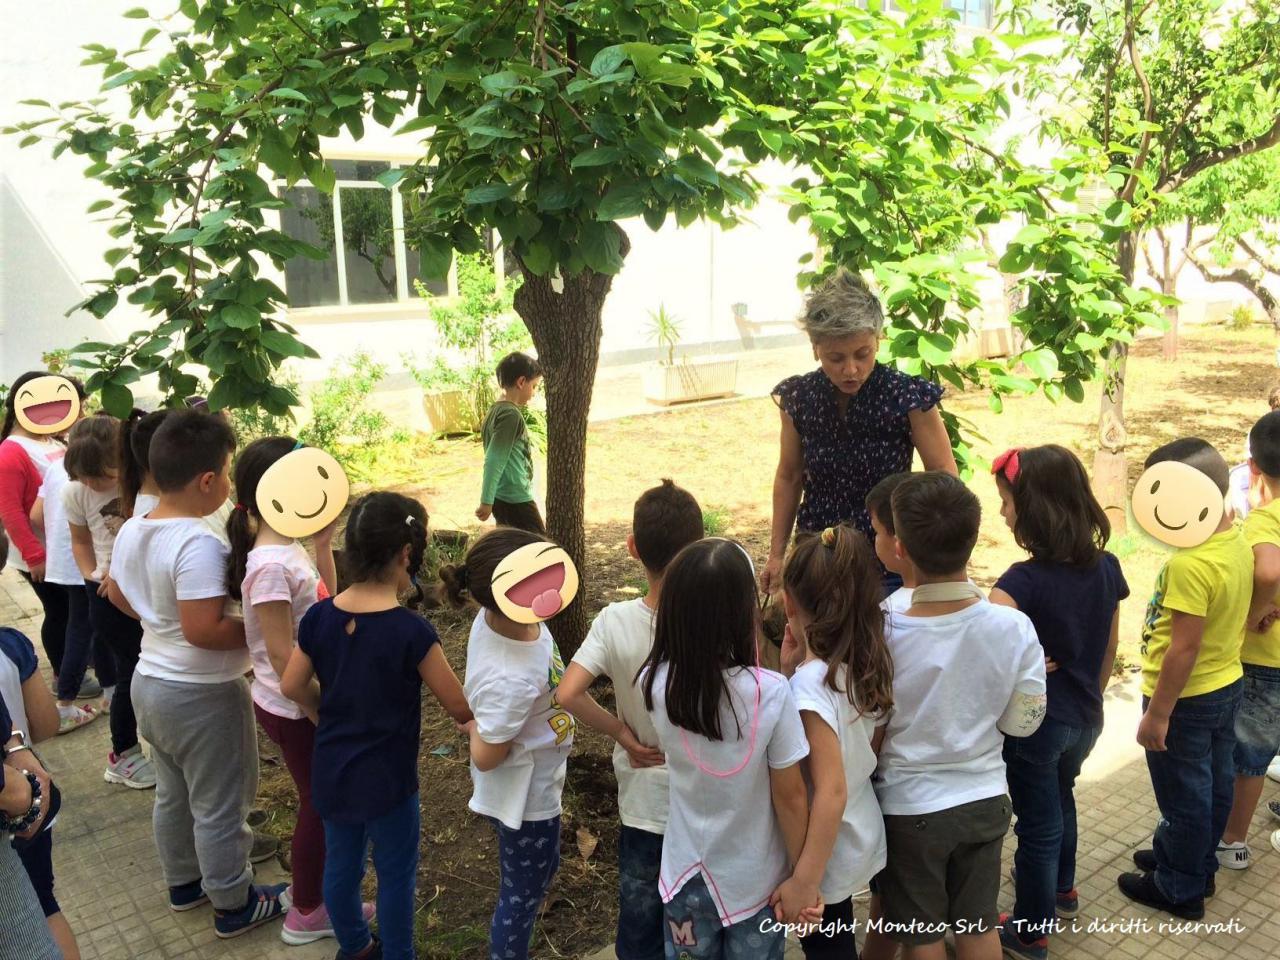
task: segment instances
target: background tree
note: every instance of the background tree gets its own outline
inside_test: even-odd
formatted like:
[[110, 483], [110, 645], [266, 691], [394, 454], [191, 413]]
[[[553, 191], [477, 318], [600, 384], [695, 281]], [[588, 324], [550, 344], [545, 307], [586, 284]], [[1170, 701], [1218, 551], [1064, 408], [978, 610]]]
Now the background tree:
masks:
[[[155, 316], [155, 325], [118, 344], [82, 344], [107, 408], [121, 411], [131, 403], [129, 384], [150, 373], [174, 396], [194, 389], [189, 366], [206, 367], [215, 381], [210, 404], [286, 411], [296, 398], [270, 375], [287, 357], [311, 354], [277, 318], [285, 294], [258, 274], [264, 262], [325, 254], [274, 229], [266, 214], [283, 206], [268, 179], [334, 189], [335, 173], [320, 154], [320, 138], [345, 131], [359, 139], [368, 120], [422, 138], [422, 160], [379, 178], [404, 196], [407, 228], [420, 238], [426, 275], [443, 275], [454, 252], [477, 253], [491, 227], [514, 254], [522, 279], [514, 301], [546, 369], [549, 444], [548, 511], [551, 532], [580, 564], [584, 560], [583, 497], [587, 418], [601, 335], [601, 307], [631, 245], [618, 221], [639, 216], [652, 228], [704, 218], [730, 226], [764, 190], [755, 165], [772, 158], [794, 170], [785, 195], [817, 233], [827, 257], [801, 272], [802, 284], [837, 265], [875, 270], [891, 320], [884, 358], [952, 384], [989, 386], [996, 410], [1009, 392], [1035, 390], [1079, 400], [1103, 350], [1153, 318], [1150, 294], [1131, 289], [1091, 219], [1062, 206], [1087, 179], [1087, 158], [1036, 170], [988, 143], [1010, 112], [1009, 94], [1044, 56], [1032, 47], [1048, 37], [1019, 0], [1009, 10], [1011, 33], [962, 39], [941, 0], [899, 3], [901, 16], [836, 0], [765, 0], [731, 5], [672, 0], [557, 3], [552, 0], [451, 0], [373, 4], [358, 0], [181, 0], [180, 13], [155, 22], [134, 52], [91, 46], [87, 63], [103, 67], [106, 87], [128, 90], [130, 118], [113, 117], [99, 102], [64, 105], [24, 129], [55, 122], [56, 153], [72, 149], [117, 198], [93, 206], [110, 212], [123, 245], [105, 255], [116, 273], [82, 306], [104, 317], [123, 295]], [[1023, 225], [999, 263], [1001, 271], [1022, 278], [1024, 307], [1013, 319], [1030, 344], [1013, 362], [957, 361], [953, 352], [981, 298], [971, 262], [983, 259], [981, 229], [1013, 218]], [[573, 605], [556, 633], [570, 652], [584, 633], [581, 604]], [[948, 420], [962, 466], [969, 462], [957, 420]]]
[[[1064, 52], [1063, 65], [1072, 58], [1079, 63], [1074, 100], [1087, 112], [1083, 121], [1057, 115], [1044, 126], [1046, 134], [1071, 149], [1095, 157], [1094, 169], [1111, 192], [1103, 226], [1115, 249], [1115, 261], [1126, 282], [1132, 283], [1141, 239], [1157, 219], [1160, 206], [1173, 201], [1199, 174], [1280, 145], [1280, 55], [1275, 42], [1280, 35], [1280, 2], [1257, 0], [1231, 4], [1208, 0], [1058, 0], [1060, 21], [1076, 38]], [[1118, 531], [1124, 531], [1127, 482], [1123, 401], [1127, 343], [1121, 339], [1109, 348], [1093, 476], [1096, 492]], [[1059, 100], [1064, 98], [1060, 68], [1041, 74], [1041, 83]]]

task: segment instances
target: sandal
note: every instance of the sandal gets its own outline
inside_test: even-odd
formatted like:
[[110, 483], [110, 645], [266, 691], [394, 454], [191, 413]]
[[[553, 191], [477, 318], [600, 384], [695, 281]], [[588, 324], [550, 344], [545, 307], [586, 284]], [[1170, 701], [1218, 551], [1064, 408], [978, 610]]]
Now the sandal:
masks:
[[60, 720], [58, 735], [66, 734], [86, 725], [99, 717], [99, 711], [93, 706], [70, 705], [66, 707], [58, 706]]

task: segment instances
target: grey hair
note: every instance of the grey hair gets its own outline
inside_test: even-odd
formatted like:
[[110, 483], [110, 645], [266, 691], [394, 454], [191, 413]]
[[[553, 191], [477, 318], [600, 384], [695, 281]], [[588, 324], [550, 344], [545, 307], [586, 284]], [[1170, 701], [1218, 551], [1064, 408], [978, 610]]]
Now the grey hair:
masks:
[[798, 322], [813, 343], [844, 339], [863, 332], [870, 332], [878, 337], [883, 327], [884, 317], [880, 302], [858, 273], [843, 268], [810, 293], [805, 304], [805, 313]]

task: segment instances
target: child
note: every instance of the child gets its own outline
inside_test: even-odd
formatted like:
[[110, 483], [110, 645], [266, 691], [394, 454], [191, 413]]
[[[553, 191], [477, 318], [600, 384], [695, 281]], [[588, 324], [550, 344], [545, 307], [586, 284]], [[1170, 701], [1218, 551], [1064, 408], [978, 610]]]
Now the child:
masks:
[[496, 374], [504, 395], [490, 409], [482, 426], [481, 434], [485, 453], [480, 506], [476, 510], [476, 517], [483, 522], [493, 515], [498, 524], [520, 528], [545, 536], [546, 529], [533, 496], [533, 460], [530, 439], [522, 410], [535, 395], [543, 374], [537, 360], [517, 351], [499, 361]]
[[806, 958], [856, 958], [852, 894], [861, 889], [886, 865], [884, 822], [871, 781], [883, 728], [877, 726], [892, 707], [893, 662], [885, 642], [881, 575], [865, 537], [853, 527], [842, 525], [796, 544], [783, 568], [783, 598], [788, 617], [788, 649], [784, 651], [783, 672], [791, 676], [791, 688], [803, 722], [810, 753], [804, 763], [812, 797], [806, 841], [793, 878], [783, 885], [782, 901], [793, 895], [799, 904], [825, 903], [821, 927], [800, 938]]
[[1109, 520], [1093, 495], [1083, 466], [1074, 454], [1057, 444], [1009, 450], [996, 459], [993, 470], [1005, 521], [1030, 559], [1016, 563], [1000, 577], [990, 595], [991, 602], [1022, 610], [1031, 620], [1047, 661], [1047, 718], [1030, 737], [1006, 739], [1003, 752], [1019, 842], [1015, 856], [1015, 902], [1012, 925], [1002, 921], [1001, 940], [1007, 956], [1046, 958], [1049, 933], [1056, 930], [1055, 916], [1075, 918], [1079, 910], [1075, 879], [1077, 833], [1073, 785], [1103, 726], [1103, 694], [1110, 680], [1118, 642], [1119, 604], [1129, 593], [1118, 559], [1104, 549], [1110, 534]]
[[172, 411], [163, 409], [147, 413], [135, 408], [121, 424], [120, 465], [120, 476], [122, 512], [126, 519], [136, 515], [145, 517], [159, 502], [159, 490], [151, 476], [149, 454], [151, 439]]
[[903, 579], [902, 585], [884, 598], [883, 605], [886, 612], [892, 615], [904, 613], [911, 604], [911, 595], [917, 583], [905, 579], [904, 567], [896, 554], [894, 544], [895, 536], [891, 504], [892, 492], [906, 479], [912, 475], [909, 471], [888, 475], [868, 491], [865, 501], [874, 535], [875, 556], [887, 571]]
[[131, 682], [140, 651], [142, 624], [119, 611], [106, 596], [112, 547], [124, 522], [118, 479], [119, 445], [119, 420], [100, 414], [78, 423], [70, 430], [68, 448], [63, 462], [69, 481], [62, 491], [62, 505], [69, 527], [73, 554], [83, 580], [88, 614], [99, 650], [113, 660], [116, 685], [109, 707], [111, 745], [103, 780], [136, 789], [154, 788], [156, 781], [154, 766], [141, 750], [131, 695]]
[[469, 597], [481, 606], [472, 624], [468, 645], [465, 691], [476, 721], [468, 728], [473, 789], [469, 809], [489, 819], [497, 834], [501, 880], [490, 932], [490, 955], [508, 960], [526, 960], [537, 912], [559, 865], [561, 796], [575, 726], [573, 718], [562, 709], [555, 695], [565, 668], [554, 640], [544, 623], [518, 623], [501, 614], [490, 583], [498, 564], [519, 548], [546, 540], [535, 533], [501, 526], [473, 543], [462, 566], [444, 565], [440, 574], [450, 603], [461, 607]]
[[244, 676], [251, 666], [241, 622], [225, 615], [227, 551], [202, 520], [228, 497], [234, 433], [222, 419], [190, 411], [171, 412], [150, 441], [149, 468], [159, 492], [159, 503], [147, 513], [136, 513], [119, 532], [112, 554], [107, 594], [122, 611], [141, 620], [144, 631], [131, 691], [140, 733], [150, 742], [158, 779], [154, 816], [156, 842], [172, 908], [183, 912], [212, 900], [216, 936], [233, 937], [283, 915], [290, 905], [285, 885], [253, 886], [249, 860], [252, 838], [245, 819], [257, 788], [258, 758], [249, 690]]
[[[459, 725], [472, 719], [460, 684], [448, 663], [435, 631], [425, 619], [400, 605], [399, 597], [415, 583], [428, 545], [427, 514], [419, 502], [391, 492], [375, 492], [357, 501], [348, 518], [345, 537], [345, 557], [352, 583], [344, 592], [311, 605], [298, 626], [298, 640], [280, 682], [282, 693], [318, 718], [311, 775], [311, 799], [324, 825], [324, 904], [340, 947], [339, 960], [372, 957], [407, 960], [414, 956], [414, 901], [419, 848], [420, 807], [417, 768], [421, 721], [421, 689], [423, 681]], [[381, 941], [371, 935], [360, 889], [369, 844], [378, 881], [377, 908]], [[245, 596], [255, 596], [250, 582]]]
[[[702, 510], [692, 495], [665, 478], [660, 485], [643, 493], [634, 505], [632, 533], [627, 540], [628, 551], [643, 564], [649, 589], [644, 597], [613, 604], [601, 611], [565, 673], [558, 692], [560, 703], [576, 718], [616, 739], [613, 762], [619, 793], [619, 911], [616, 951], [618, 960], [660, 960], [664, 956], [663, 911], [658, 885], [663, 835], [667, 821], [668, 775], [656, 734], [634, 679], [652, 646], [654, 615], [661, 595], [663, 575], [668, 563], [682, 548], [704, 536]], [[596, 704], [587, 689], [601, 675], [612, 679], [617, 716]]]
[[[1280, 411], [1265, 414], [1250, 431], [1250, 471], [1264, 484], [1269, 494], [1267, 502], [1250, 513], [1244, 524], [1244, 538], [1253, 551], [1254, 567], [1252, 599], [1241, 656], [1245, 690], [1234, 727], [1238, 741], [1234, 752], [1235, 782], [1233, 806], [1217, 854], [1220, 866], [1242, 870], [1250, 865], [1250, 851], [1246, 841], [1251, 820], [1261, 796], [1268, 766], [1280, 750], [1280, 627], [1274, 615], [1280, 598], [1280, 503], [1274, 496], [1280, 489]], [[1280, 829], [1272, 834], [1272, 846], [1280, 852]]]
[[656, 621], [654, 644], [640, 676], [645, 703], [667, 758], [670, 779], [669, 818], [663, 842], [660, 889], [665, 906], [667, 957], [781, 959], [784, 949], [783, 927], [775, 923], [771, 900], [801, 855], [807, 824], [807, 797], [799, 762], [809, 753], [803, 727], [788, 683], [780, 674], [757, 667], [759, 619], [755, 572], [746, 551], [732, 541], [713, 537], [687, 546], [672, 561], [665, 572]]
[[939, 470], [915, 474], [900, 484], [891, 499], [898, 556], [916, 583], [910, 608], [893, 619], [888, 639], [894, 662], [893, 699], [874, 785], [884, 815], [888, 852], [887, 865], [876, 878], [888, 937], [904, 945], [904, 960], [941, 960], [945, 955], [943, 933], [948, 927], [955, 932], [956, 953], [963, 960], [999, 957], [1001, 950], [996, 926], [1001, 848], [1011, 814], [1001, 753], [1004, 734], [1026, 737], [1037, 730], [1045, 711], [1045, 666], [1033, 627], [1024, 613], [989, 603], [967, 578], [967, 565], [979, 532], [980, 508], [977, 498], [956, 478]]
[[[1160, 816], [1152, 848], [1136, 851], [1133, 859], [1142, 872], [1120, 875], [1119, 890], [1131, 899], [1188, 920], [1199, 920], [1204, 914], [1204, 896], [1212, 895], [1218, 860], [1215, 852], [1232, 806], [1234, 727], [1243, 687], [1240, 657], [1253, 586], [1253, 556], [1241, 530], [1225, 510], [1214, 532], [1202, 545], [1176, 550], [1159, 573], [1142, 630], [1143, 714], [1136, 737], [1144, 749]], [[1145, 467], [1168, 461], [1185, 463], [1209, 477], [1225, 497], [1229, 470], [1219, 452], [1201, 438], [1182, 438], [1159, 448], [1147, 458]]]
[[[269, 738], [279, 747], [298, 791], [298, 815], [291, 842], [292, 904], [282, 926], [281, 940], [295, 946], [335, 935], [323, 900], [324, 828], [312, 801], [311, 780], [315, 735], [314, 710], [309, 714], [281, 692], [280, 679], [296, 645], [298, 625], [308, 608], [336, 591], [336, 574], [332, 548], [333, 524], [314, 535], [315, 567], [301, 544], [274, 531], [259, 513], [257, 503], [259, 482], [269, 468], [298, 447], [292, 437], [267, 437], [252, 442], [238, 457], [234, 471], [237, 502], [226, 528], [231, 545], [227, 584], [228, 594], [243, 605], [246, 641], [253, 663], [254, 677], [251, 687], [254, 713]], [[366, 906], [366, 921], [372, 916], [372, 905]]]

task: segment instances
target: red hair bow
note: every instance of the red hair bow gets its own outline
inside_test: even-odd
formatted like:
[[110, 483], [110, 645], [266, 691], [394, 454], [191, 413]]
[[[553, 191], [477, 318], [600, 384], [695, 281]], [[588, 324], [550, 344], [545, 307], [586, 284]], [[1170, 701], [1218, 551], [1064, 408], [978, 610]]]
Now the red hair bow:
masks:
[[1019, 452], [1021, 448], [1010, 448], [998, 456], [992, 464], [992, 475], [1000, 474], [1011, 484], [1015, 483], [1020, 470]]

